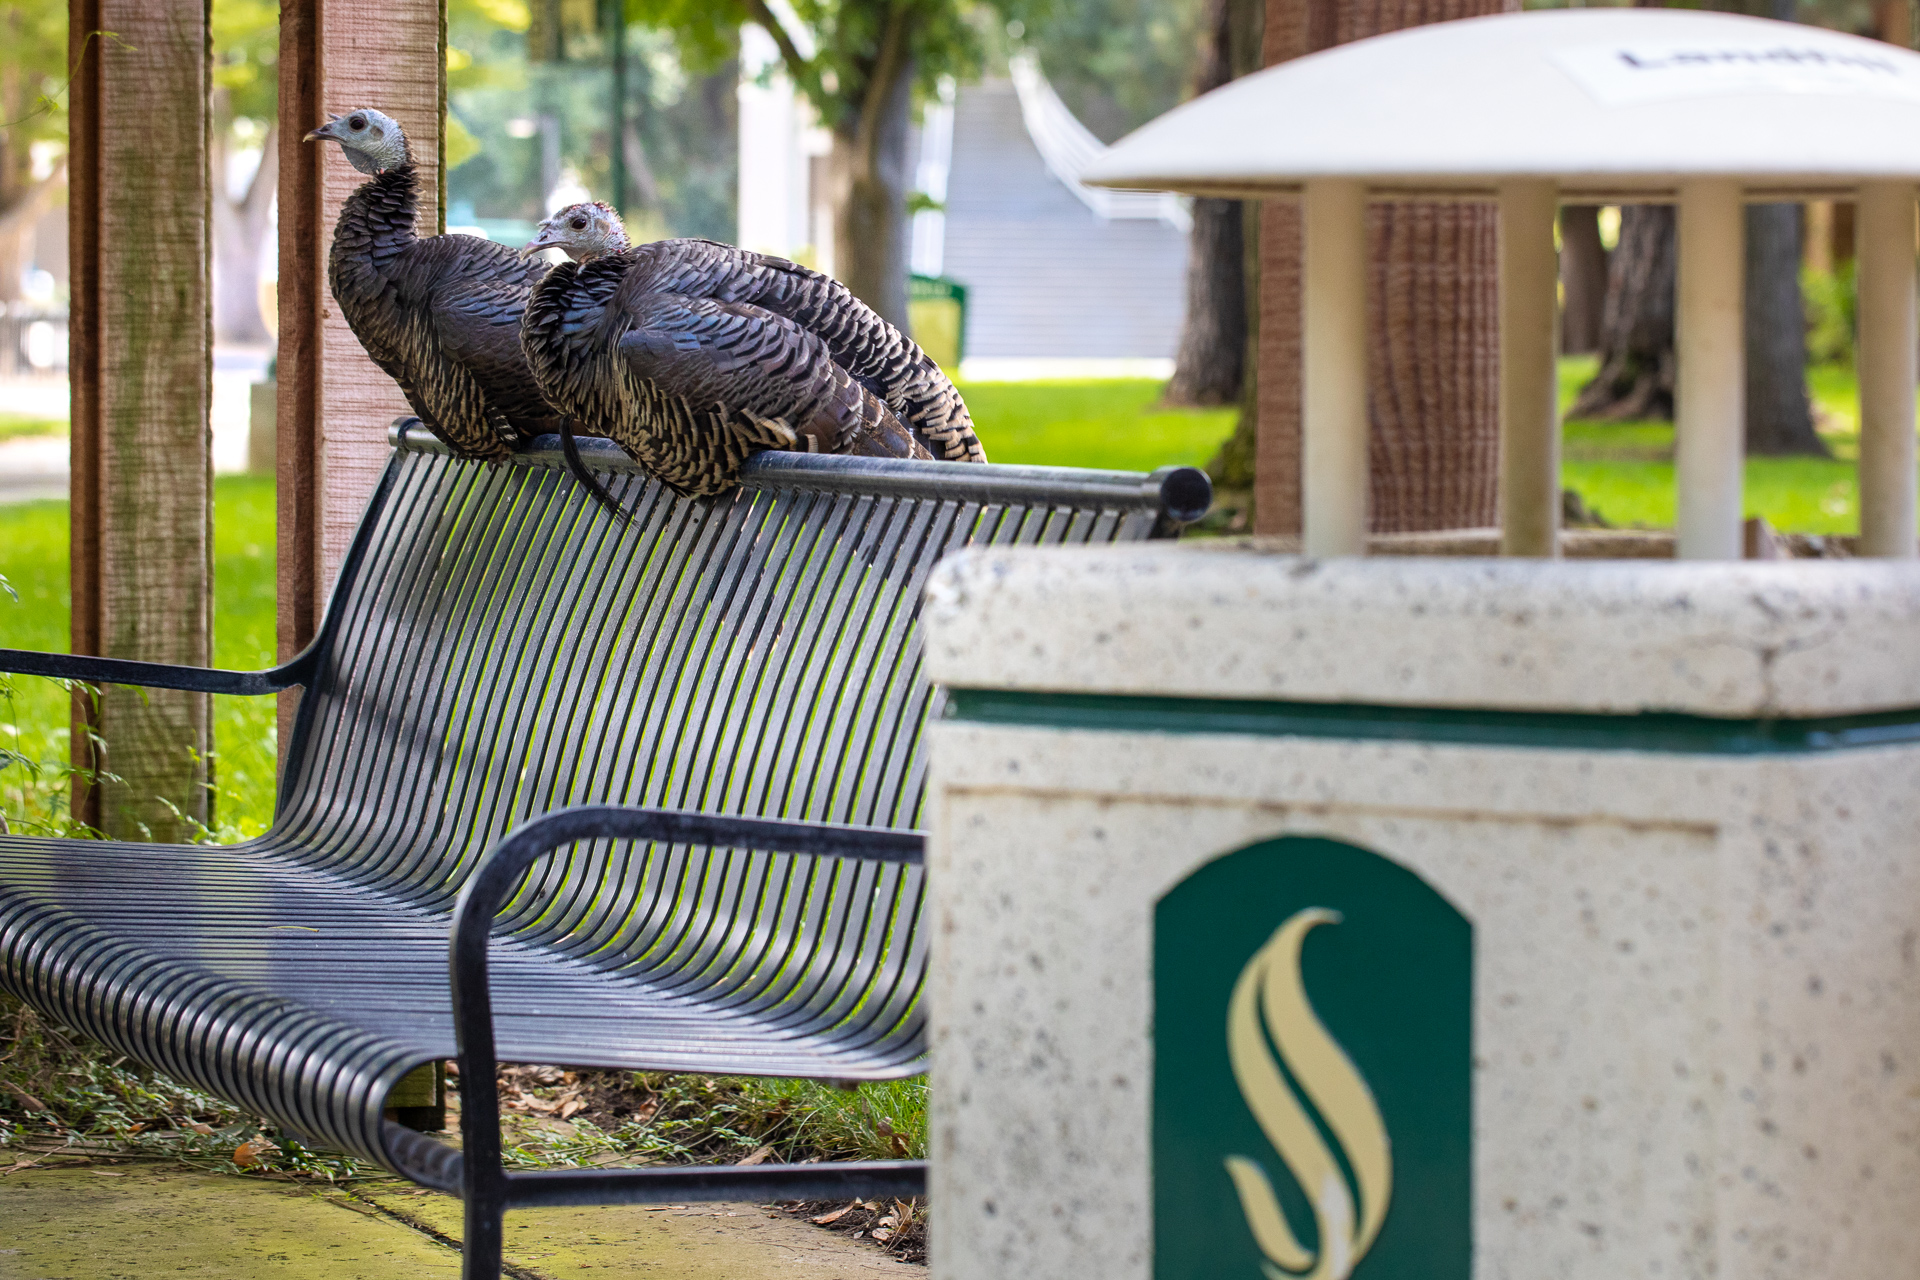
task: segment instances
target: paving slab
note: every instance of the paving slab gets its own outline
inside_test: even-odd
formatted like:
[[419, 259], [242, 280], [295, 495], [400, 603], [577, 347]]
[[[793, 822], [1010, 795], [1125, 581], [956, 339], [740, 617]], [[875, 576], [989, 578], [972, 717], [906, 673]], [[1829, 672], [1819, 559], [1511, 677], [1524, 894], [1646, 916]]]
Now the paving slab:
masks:
[[[881, 1275], [910, 1280], [925, 1270], [893, 1260], [878, 1249], [756, 1205], [699, 1203], [682, 1205], [567, 1208], [509, 1211], [505, 1221], [505, 1258], [509, 1265], [548, 1280], [860, 1280]], [[379, 1207], [453, 1243], [460, 1239], [462, 1204], [446, 1196], [392, 1191], [368, 1196]]]
[[[0, 1280], [145, 1280], [159, 1276], [226, 1280], [422, 1280], [458, 1276], [461, 1205], [451, 1198], [390, 1183], [353, 1191], [190, 1172], [168, 1166], [128, 1164], [25, 1169], [0, 1177]], [[506, 1215], [506, 1254], [510, 1274], [528, 1280], [863, 1280], [878, 1275], [910, 1277], [918, 1273], [876, 1249], [758, 1206], [739, 1203], [520, 1210]]]
[[421, 1280], [459, 1276], [459, 1258], [449, 1246], [372, 1210], [357, 1212], [311, 1187], [137, 1165], [93, 1166], [18, 1171], [0, 1179], [0, 1280], [146, 1280], [158, 1276], [225, 1280]]

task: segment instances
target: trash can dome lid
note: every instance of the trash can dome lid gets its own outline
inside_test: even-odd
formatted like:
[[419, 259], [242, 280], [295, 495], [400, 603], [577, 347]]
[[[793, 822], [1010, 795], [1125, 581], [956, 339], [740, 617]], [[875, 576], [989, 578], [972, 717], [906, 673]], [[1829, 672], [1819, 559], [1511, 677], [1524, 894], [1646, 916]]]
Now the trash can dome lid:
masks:
[[1083, 176], [1092, 185], [1245, 197], [1286, 196], [1310, 178], [1354, 178], [1370, 183], [1378, 198], [1455, 198], [1487, 194], [1504, 179], [1556, 178], [1566, 200], [1661, 199], [1687, 177], [1737, 178], [1755, 195], [1847, 195], [1864, 179], [1920, 179], [1920, 54], [1877, 41], [1807, 26], [1721, 13], [1643, 9], [1579, 9], [1497, 15], [1425, 25], [1304, 56], [1232, 82], [1152, 121], [1103, 153]]

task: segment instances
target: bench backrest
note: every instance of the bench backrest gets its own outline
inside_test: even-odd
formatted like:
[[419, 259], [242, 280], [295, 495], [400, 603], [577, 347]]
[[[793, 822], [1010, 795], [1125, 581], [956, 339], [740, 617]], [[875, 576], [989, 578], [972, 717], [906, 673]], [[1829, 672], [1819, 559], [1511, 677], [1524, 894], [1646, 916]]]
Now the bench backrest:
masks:
[[[1144, 474], [770, 454], [752, 460], [740, 490], [713, 498], [683, 498], [646, 478], [604, 441], [580, 444], [634, 520], [626, 527], [589, 501], [551, 448], [538, 448], [503, 466], [455, 459], [416, 424], [403, 423], [322, 627], [327, 656], [302, 705], [284, 776], [275, 843], [431, 907], [445, 907], [478, 853], [521, 821], [567, 804], [608, 801], [888, 826], [914, 826], [924, 789], [921, 731], [934, 694], [922, 680], [916, 620], [925, 576], [940, 556], [969, 543], [1097, 543], [1168, 535], [1206, 507], [1206, 477], [1189, 467]], [[517, 917], [550, 937], [595, 935], [611, 902], [593, 886], [670, 874], [696, 883], [711, 869], [686, 850], [674, 866], [628, 864], [629, 852], [579, 849], [537, 878]]]

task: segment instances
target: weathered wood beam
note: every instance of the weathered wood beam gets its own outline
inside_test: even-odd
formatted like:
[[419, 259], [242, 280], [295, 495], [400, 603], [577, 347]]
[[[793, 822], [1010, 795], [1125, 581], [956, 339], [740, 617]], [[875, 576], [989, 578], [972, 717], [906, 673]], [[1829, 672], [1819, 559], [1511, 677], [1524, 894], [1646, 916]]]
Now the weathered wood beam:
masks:
[[[443, 131], [444, 17], [440, 0], [284, 0], [281, 9], [279, 132], [281, 149], [278, 421], [279, 650], [289, 657], [310, 640], [355, 524], [387, 456], [386, 432], [391, 420], [410, 411], [397, 386], [373, 365], [335, 307], [326, 283], [326, 258], [339, 208], [364, 178], [350, 167], [337, 147], [303, 143], [304, 135], [332, 114], [372, 106], [396, 118], [407, 132], [424, 191], [444, 190], [439, 162]], [[437, 234], [443, 223], [444, 197], [422, 200], [420, 234]]]
[[[211, 521], [208, 110], [209, 45], [206, 0], [74, 0], [70, 7], [70, 64], [76, 67], [70, 118], [73, 652], [204, 666], [211, 658]], [[209, 699], [204, 695], [108, 687], [99, 699], [76, 696], [73, 742], [75, 815], [117, 838], [182, 840], [211, 816]]]

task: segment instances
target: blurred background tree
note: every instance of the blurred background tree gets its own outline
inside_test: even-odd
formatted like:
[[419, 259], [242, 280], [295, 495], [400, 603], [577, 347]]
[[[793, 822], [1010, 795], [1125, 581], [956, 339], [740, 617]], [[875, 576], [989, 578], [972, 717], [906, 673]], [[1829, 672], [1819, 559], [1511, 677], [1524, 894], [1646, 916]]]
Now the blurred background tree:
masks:
[[[775, 41], [786, 73], [812, 104], [833, 139], [828, 168], [836, 276], [891, 323], [907, 328], [909, 149], [914, 96], [933, 93], [942, 75], [966, 81], [979, 71], [984, 50], [982, 29], [989, 14], [1015, 22], [1033, 15], [1030, 0], [992, 0], [981, 6], [963, 7], [959, 0], [795, 0], [785, 18], [765, 0], [728, 0]], [[725, 7], [717, 4], [706, 12], [719, 15]]]
[[531, 231], [530, 223], [546, 216], [554, 193], [599, 193], [624, 211], [638, 238], [685, 234], [732, 240], [736, 223], [736, 99], [738, 23], [692, 5], [685, 12], [652, 4], [578, 0], [450, 0], [448, 8], [448, 192], [450, 224], [476, 224], [505, 238]]
[[213, 243], [213, 326], [217, 341], [263, 345], [271, 340], [263, 306], [262, 278], [277, 185], [278, 3], [274, 0], [214, 0], [211, 22], [214, 48], [209, 157], [211, 172]]
[[20, 302], [24, 296], [23, 272], [33, 261], [32, 235], [36, 221], [63, 195], [65, 185], [67, 5], [59, 0], [30, 0], [0, 6], [0, 118], [6, 126], [0, 130], [0, 303]]

